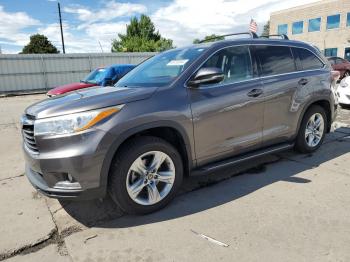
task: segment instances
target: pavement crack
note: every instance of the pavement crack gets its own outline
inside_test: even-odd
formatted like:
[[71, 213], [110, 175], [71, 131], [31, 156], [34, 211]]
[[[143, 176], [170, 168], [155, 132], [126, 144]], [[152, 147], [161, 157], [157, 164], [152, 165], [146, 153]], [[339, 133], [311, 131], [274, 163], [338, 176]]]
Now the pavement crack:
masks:
[[0, 261], [14, 257], [18, 255], [25, 255], [36, 252], [48, 246], [49, 245], [53, 244], [57, 245], [59, 255], [64, 256], [69, 256], [68, 250], [67, 250], [64, 239], [69, 236], [75, 233], [82, 231], [82, 228], [76, 226], [72, 226], [68, 228], [61, 232], [59, 232], [57, 225], [52, 213], [48, 207], [46, 199], [45, 203], [50, 214], [55, 227], [44, 239], [40, 240], [34, 244], [24, 246], [14, 251], [4, 253], [0, 254]]
[[7, 177], [7, 178], [0, 179], [0, 182], [8, 180], [15, 178], [23, 177], [24, 175], [25, 174], [21, 174], [16, 176], [11, 177]]
[[51, 244], [56, 242], [56, 240], [58, 233], [57, 229], [58, 228], [54, 229], [48, 234], [47, 238], [45, 238], [32, 245], [27, 245], [20, 248], [16, 250], [11, 252], [7, 252], [0, 254], [0, 261], [19, 255], [24, 255], [35, 252]]

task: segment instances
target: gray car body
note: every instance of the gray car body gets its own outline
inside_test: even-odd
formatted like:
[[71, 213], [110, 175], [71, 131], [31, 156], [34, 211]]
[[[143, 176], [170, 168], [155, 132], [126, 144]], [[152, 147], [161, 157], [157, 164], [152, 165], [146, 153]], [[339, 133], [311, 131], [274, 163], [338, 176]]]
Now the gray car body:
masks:
[[[44, 100], [26, 108], [25, 117], [39, 119], [85, 111], [122, 104], [126, 104], [121, 111], [102, 123], [76, 134], [59, 136], [41, 136], [35, 137], [40, 153], [35, 155], [24, 145], [26, 164], [26, 174], [34, 187], [52, 197], [81, 198], [96, 198], [105, 196], [108, 180], [108, 175], [112, 160], [121, 144], [129, 138], [146, 130], [155, 130], [163, 127], [176, 131], [183, 149], [182, 155], [188, 172], [221, 160], [233, 157], [281, 143], [292, 143], [296, 136], [304, 113], [314, 102], [326, 107], [328, 119], [328, 131], [335, 114], [335, 108], [330, 67], [326, 60], [311, 46], [302, 42], [282, 40], [250, 39], [221, 41], [206, 45], [207, 49], [169, 86], [160, 87], [130, 88], [116, 87], [92, 88]], [[187, 86], [187, 82], [210, 56], [222, 48], [239, 45], [281, 45], [308, 49], [322, 59], [325, 65], [323, 69], [301, 71], [265, 77], [260, 77], [255, 64], [254, 79], [234, 83], [223, 86], [219, 84], [208, 87], [191, 88]], [[82, 185], [82, 190], [60, 190], [53, 187], [61, 178], [59, 173], [69, 173]], [[248, 92], [256, 88], [263, 89], [263, 95], [254, 98], [247, 96]], [[297, 84], [302, 77], [308, 79], [308, 83], [304, 86]]]

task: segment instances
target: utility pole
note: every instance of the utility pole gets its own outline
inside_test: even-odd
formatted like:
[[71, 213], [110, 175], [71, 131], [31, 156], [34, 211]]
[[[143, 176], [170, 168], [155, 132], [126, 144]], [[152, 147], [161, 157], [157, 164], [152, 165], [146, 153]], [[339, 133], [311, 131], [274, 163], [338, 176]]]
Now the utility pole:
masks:
[[61, 38], [62, 44], [63, 54], [65, 54], [65, 46], [64, 42], [63, 29], [62, 24], [61, 13], [60, 4], [58, 1], [58, 6], [59, 20], [60, 24]]

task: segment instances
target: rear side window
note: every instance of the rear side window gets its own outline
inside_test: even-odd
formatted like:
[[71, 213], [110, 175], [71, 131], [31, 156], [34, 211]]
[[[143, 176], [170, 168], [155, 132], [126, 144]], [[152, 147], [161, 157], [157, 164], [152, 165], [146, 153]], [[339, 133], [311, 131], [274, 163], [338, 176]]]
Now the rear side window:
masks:
[[336, 60], [336, 64], [341, 64], [347, 62], [345, 60], [341, 58], [337, 58]]
[[324, 66], [323, 62], [316, 56], [310, 51], [306, 49], [300, 48], [294, 48], [297, 50], [301, 64], [303, 70], [307, 70], [320, 69]]
[[296, 70], [294, 59], [291, 52], [290, 48], [285, 46], [255, 46], [255, 53], [257, 57], [258, 61], [260, 61], [260, 67], [261, 75], [264, 76], [274, 75], [292, 72]]

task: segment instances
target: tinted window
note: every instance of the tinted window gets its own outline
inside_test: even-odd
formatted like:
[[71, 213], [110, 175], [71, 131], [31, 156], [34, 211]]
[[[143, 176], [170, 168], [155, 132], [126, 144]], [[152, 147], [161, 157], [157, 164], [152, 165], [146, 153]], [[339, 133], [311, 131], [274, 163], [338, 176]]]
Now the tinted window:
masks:
[[303, 33], [303, 21], [297, 21], [299, 22], [294, 22], [292, 26], [292, 34], [299, 34]]
[[306, 70], [319, 69], [323, 67], [323, 63], [321, 62], [319, 58], [316, 57], [313, 53], [308, 50], [300, 48], [297, 48], [297, 49], [303, 70]]
[[278, 32], [276, 33], [281, 34], [287, 34], [288, 32], [288, 25], [286, 24], [280, 24], [282, 25], [278, 25]]
[[311, 32], [320, 31], [321, 18], [316, 18], [314, 19], [310, 19], [309, 22], [308, 31]]
[[340, 58], [336, 58], [336, 64], [341, 64], [346, 62], [344, 59]]
[[347, 13], [347, 24], [346, 22], [347, 26], [350, 26], [350, 13]]
[[255, 51], [256, 49], [256, 54], [261, 65], [261, 74], [264, 76], [287, 73], [295, 71], [295, 65], [293, 57], [290, 48], [285, 46], [256, 46]]
[[340, 20], [340, 14], [335, 15], [329, 16], [327, 18], [327, 29], [330, 29], [339, 28]]
[[221, 50], [216, 53], [206, 61], [202, 68], [211, 67], [216, 67], [221, 69], [224, 73], [225, 77], [222, 83], [231, 83], [249, 79], [253, 77], [252, 73], [252, 69], [249, 51], [249, 48], [246, 46], [239, 46], [235, 47], [226, 48]]
[[335, 64], [335, 59], [331, 58], [328, 58], [328, 60], [332, 66], [333, 65]]

